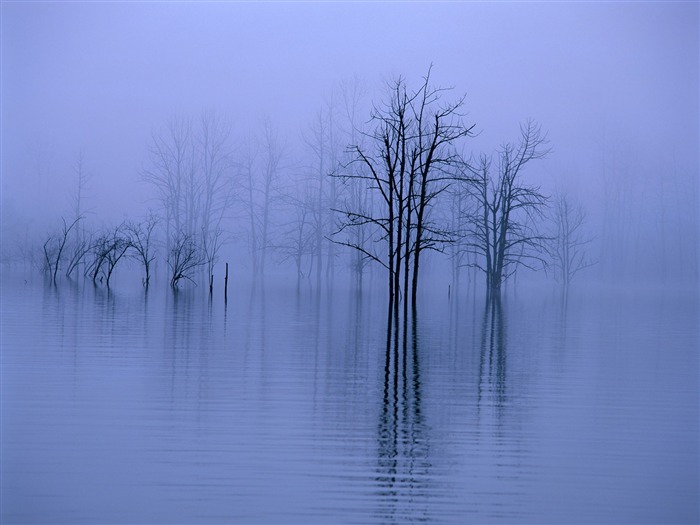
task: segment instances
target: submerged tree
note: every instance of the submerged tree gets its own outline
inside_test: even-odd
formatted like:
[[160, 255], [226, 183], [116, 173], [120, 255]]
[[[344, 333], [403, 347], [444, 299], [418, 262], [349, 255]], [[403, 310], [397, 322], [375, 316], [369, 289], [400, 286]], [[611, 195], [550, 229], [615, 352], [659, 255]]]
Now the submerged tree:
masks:
[[[73, 169], [76, 179], [76, 183], [72, 197], [72, 206], [74, 214], [74, 219], [79, 219], [85, 216], [85, 207], [84, 205], [86, 189], [93, 175], [87, 164], [85, 151], [81, 149], [77, 154], [73, 162]], [[73, 240], [70, 253], [70, 258], [66, 273], [68, 277], [82, 264], [85, 262], [85, 258], [90, 251], [92, 240], [85, 232], [84, 221], [79, 221], [73, 231]]]
[[92, 249], [92, 235], [87, 235], [83, 229], [76, 237], [71, 244], [69, 253], [68, 262], [65, 273], [66, 277], [70, 277], [73, 273], [80, 265], [85, 263], [86, 258]]
[[153, 131], [149, 151], [150, 163], [142, 172], [143, 179], [156, 189], [165, 219], [166, 237], [171, 238], [171, 233], [192, 229], [188, 228], [194, 221], [193, 199], [200, 193], [199, 188], [195, 185], [196, 179], [194, 175], [195, 163], [194, 159], [191, 118], [176, 116], [169, 120], [163, 130]]
[[105, 274], [106, 280], [106, 286], [109, 287], [111, 278], [114, 270], [117, 264], [126, 253], [130, 246], [129, 238], [124, 235], [124, 225], [119, 225], [110, 232], [109, 239], [109, 249], [106, 253], [106, 270]]
[[203, 113], [199, 120], [195, 121], [188, 117], [178, 116], [171, 118], [163, 129], [153, 132], [149, 152], [149, 162], [142, 171], [142, 178], [156, 189], [165, 222], [166, 238], [168, 242], [182, 234], [194, 238], [201, 236], [210, 242], [221, 242], [223, 236], [211, 234], [219, 230], [222, 219], [233, 203], [234, 184], [232, 184], [233, 162], [230, 143], [231, 126], [223, 119], [211, 111]]
[[[431, 221], [430, 212], [439, 197], [455, 179], [455, 167], [461, 161], [455, 146], [460, 139], [471, 135], [472, 126], [465, 125], [462, 120], [463, 98], [451, 103], [442, 103], [441, 96], [445, 90], [430, 86], [430, 70], [418, 89], [410, 92], [404, 79], [400, 78], [391, 84], [389, 98], [382, 106], [375, 107], [371, 116], [375, 129], [366, 135], [367, 145], [350, 145], [351, 160], [342, 176], [346, 179], [359, 179], [368, 181], [371, 189], [379, 196], [377, 205], [370, 209], [358, 206], [351, 207], [353, 201], [347, 201], [345, 208], [338, 210], [342, 216], [338, 234], [353, 228], [363, 228], [371, 224], [381, 233], [372, 246], [360, 243], [351, 235], [337, 242], [359, 251], [367, 258], [376, 261], [388, 270], [388, 288], [390, 307], [397, 317], [402, 290], [405, 297], [403, 316], [407, 316], [407, 294], [410, 286], [412, 304], [416, 304], [421, 256], [426, 249], [440, 250], [451, 238], [449, 230]], [[383, 254], [376, 250], [377, 241], [382, 241], [385, 250]], [[346, 170], [354, 165], [360, 169]]]
[[586, 247], [593, 241], [592, 237], [586, 235], [584, 231], [586, 220], [586, 214], [581, 204], [573, 201], [566, 193], [560, 193], [554, 199], [553, 211], [551, 219], [553, 226], [549, 246], [555, 278], [561, 283], [563, 294], [567, 297], [571, 281], [577, 273], [597, 263], [587, 255]]
[[[355, 78], [342, 82], [339, 89], [343, 117], [341, 121], [344, 125], [341, 129], [346, 143], [365, 148], [363, 141], [365, 136], [362, 132], [360, 118], [363, 103], [365, 96], [365, 90], [359, 79]], [[345, 179], [344, 184], [338, 186], [337, 201], [332, 204], [336, 207], [354, 210], [365, 216], [372, 216], [375, 197], [368, 179], [350, 176]], [[366, 247], [376, 233], [376, 228], [369, 224], [357, 226], [348, 231], [348, 241], [356, 246]], [[371, 261], [361, 250], [356, 249], [351, 252], [349, 265], [355, 276], [358, 288], [362, 287], [365, 269]], [[352, 151], [346, 151], [342, 164], [347, 164], [344, 170], [352, 175], [355, 170], [363, 171], [361, 164], [348, 162], [352, 157]], [[328, 224], [331, 228], [336, 226], [338, 219], [334, 216], [333, 221]]]
[[96, 284], [98, 276], [101, 282], [104, 278], [107, 287], [109, 287], [112, 275], [119, 261], [123, 258], [130, 246], [130, 241], [126, 234], [125, 224], [121, 224], [107, 231], [98, 237], [93, 244], [93, 261], [88, 270], [92, 278], [93, 284]]
[[488, 296], [496, 296], [500, 294], [501, 285], [521, 266], [533, 269], [539, 264], [545, 265], [544, 255], [547, 237], [539, 232], [536, 227], [539, 223], [548, 199], [542, 194], [539, 187], [527, 184], [522, 180], [524, 167], [531, 161], [545, 157], [548, 152], [546, 136], [541, 132], [541, 128], [531, 121], [527, 121], [521, 128], [521, 138], [518, 145], [506, 144], [498, 151], [495, 167], [491, 156], [482, 155], [476, 165], [466, 165], [472, 176], [464, 179], [462, 189], [475, 200], [475, 207], [466, 218], [466, 250], [476, 256], [470, 264], [485, 273]]
[[310, 270], [304, 271], [304, 264], [313, 265], [315, 252], [314, 251], [316, 238], [315, 233], [314, 214], [316, 210], [316, 195], [312, 188], [306, 185], [303, 180], [297, 182], [294, 188], [283, 197], [283, 201], [290, 211], [287, 221], [281, 225], [279, 237], [273, 245], [282, 262], [292, 260], [297, 274], [297, 287], [299, 286], [302, 278], [308, 277]]
[[204, 263], [202, 253], [193, 236], [180, 232], [171, 242], [171, 248], [168, 257], [168, 264], [171, 270], [171, 275], [170, 284], [172, 288], [176, 288], [180, 280], [185, 279], [195, 283], [192, 277], [193, 271]]
[[285, 152], [285, 146], [280, 137], [277, 129], [269, 119], [263, 119], [260, 137], [248, 143], [242, 161], [244, 193], [243, 205], [246, 209], [249, 245], [254, 275], [260, 276], [264, 275], [268, 251], [271, 244], [272, 227], [274, 206], [279, 198], [278, 192], [281, 167]]
[[155, 215], [150, 214], [143, 223], [133, 222], [129, 222], [125, 224], [125, 232], [128, 237], [129, 244], [131, 248], [131, 257], [139, 261], [143, 266], [145, 274], [143, 281], [144, 287], [149, 288], [151, 274], [150, 276], [151, 265], [156, 257], [156, 252], [153, 239], [154, 231], [158, 223], [158, 219]]
[[74, 229], [81, 219], [81, 217], [77, 217], [69, 225], [62, 216], [62, 226], [61, 231], [57, 234], [49, 236], [43, 245], [44, 261], [44, 268], [51, 278], [52, 282], [56, 284], [57, 275], [61, 262], [69, 237], [70, 232]]
[[218, 260], [220, 250], [226, 237], [221, 224], [233, 202], [236, 185], [232, 184], [232, 173], [233, 161], [229, 143], [231, 132], [231, 126], [213, 112], [209, 111], [203, 114], [200, 123], [200, 131], [196, 145], [202, 182], [201, 227], [201, 245], [207, 269], [210, 291], [212, 293], [214, 266]]

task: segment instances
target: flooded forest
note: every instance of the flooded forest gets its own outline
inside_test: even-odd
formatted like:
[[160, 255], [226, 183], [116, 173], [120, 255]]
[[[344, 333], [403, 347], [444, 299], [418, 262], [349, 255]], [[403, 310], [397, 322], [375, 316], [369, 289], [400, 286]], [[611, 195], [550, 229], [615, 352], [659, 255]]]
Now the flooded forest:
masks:
[[2, 4], [2, 194], [0, 260], [1, 434], [0, 523], [697, 523], [700, 518], [699, 298], [698, 5], [686, 3], [602, 4], [163, 4]]

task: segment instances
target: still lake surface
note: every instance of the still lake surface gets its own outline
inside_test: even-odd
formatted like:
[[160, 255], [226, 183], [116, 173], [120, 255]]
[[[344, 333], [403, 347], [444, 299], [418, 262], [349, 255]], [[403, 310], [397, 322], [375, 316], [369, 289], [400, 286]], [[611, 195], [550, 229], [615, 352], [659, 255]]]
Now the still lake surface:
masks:
[[412, 523], [697, 523], [699, 519], [698, 300], [697, 290], [605, 290], [572, 297], [566, 309], [551, 291], [505, 297], [500, 308], [487, 309], [479, 294], [449, 301], [444, 293], [427, 294], [405, 347], [388, 345], [383, 295], [339, 289], [318, 294], [281, 285], [259, 289], [232, 287], [226, 309], [220, 294], [210, 303], [201, 287], [178, 292], [155, 287], [146, 294], [137, 286], [107, 290], [62, 282], [57, 287], [5, 277], [2, 290], [2, 440], [1, 523]]

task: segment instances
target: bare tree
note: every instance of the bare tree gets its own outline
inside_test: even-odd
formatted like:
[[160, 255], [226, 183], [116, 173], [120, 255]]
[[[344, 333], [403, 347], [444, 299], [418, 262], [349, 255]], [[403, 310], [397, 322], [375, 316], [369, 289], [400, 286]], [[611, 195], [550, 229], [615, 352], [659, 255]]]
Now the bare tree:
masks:
[[241, 167], [244, 191], [243, 203], [248, 224], [248, 243], [254, 276], [258, 275], [260, 271], [259, 264], [259, 246], [260, 240], [259, 229], [259, 216], [258, 191], [256, 180], [256, 164], [259, 151], [259, 147], [258, 142], [249, 137], [244, 146], [240, 164]]
[[[413, 260], [412, 291], [412, 302], [415, 308], [418, 283], [420, 257], [424, 250], [441, 250], [444, 244], [453, 240], [449, 227], [440, 226], [431, 221], [429, 214], [435, 199], [448, 189], [455, 178], [456, 166], [461, 164], [462, 158], [454, 147], [460, 138], [471, 136], [474, 125], [464, 125], [461, 112], [464, 97], [454, 103], [440, 104], [440, 95], [443, 90], [429, 87], [429, 71], [416, 103], [411, 108], [417, 127], [417, 134], [411, 161], [416, 170], [416, 180], [417, 188], [409, 194], [408, 209], [409, 227], [411, 207], [415, 210], [415, 237], [412, 250]], [[406, 244], [406, 253], [408, 258], [410, 245]], [[406, 260], [406, 275], [408, 274], [408, 261]]]
[[63, 217], [61, 217], [62, 225], [61, 231], [58, 234], [49, 236], [43, 245], [45, 269], [50, 276], [53, 283], [56, 284], [57, 275], [68, 239], [70, 233], [77, 225], [81, 218], [79, 217], [73, 220], [69, 225]]
[[471, 263], [485, 274], [488, 295], [499, 296], [502, 283], [510, 277], [520, 265], [533, 269], [538, 264], [545, 264], [544, 254], [547, 237], [535, 229], [548, 201], [538, 187], [525, 184], [522, 180], [524, 167], [531, 161], [545, 157], [548, 152], [546, 136], [541, 132], [541, 128], [531, 121], [527, 121], [521, 128], [521, 139], [518, 145], [506, 144], [498, 152], [494, 175], [493, 157], [482, 155], [477, 164], [467, 165], [472, 176], [464, 179], [463, 188], [476, 202], [475, 208], [466, 218], [467, 250], [476, 256]]
[[183, 231], [194, 232], [195, 212], [195, 203], [200, 193], [200, 188], [196, 183], [191, 118], [176, 116], [170, 119], [163, 130], [152, 132], [151, 143], [149, 150], [150, 164], [142, 170], [142, 178], [155, 188], [165, 216], [166, 236], [169, 240], [174, 234]]
[[110, 243], [109, 235], [103, 233], [103, 234], [97, 236], [92, 244], [91, 249], [93, 256], [92, 261], [86, 268], [85, 275], [90, 277], [95, 286], [99, 277], [100, 282], [104, 279], [103, 267], [106, 263], [106, 255], [109, 249]]
[[323, 272], [325, 255], [325, 266], [326, 280], [330, 281], [333, 277], [335, 265], [335, 244], [329, 240], [335, 220], [335, 211], [338, 206], [339, 194], [339, 182], [336, 178], [327, 176], [336, 169], [339, 159], [341, 130], [339, 124], [339, 97], [334, 89], [326, 99], [304, 135], [304, 141], [307, 148], [312, 154], [313, 161], [307, 170], [313, 175], [309, 178], [308, 184], [315, 187], [315, 205], [312, 218], [314, 226], [314, 252], [317, 285], [320, 285]]
[[171, 275], [170, 284], [172, 288], [177, 288], [179, 282], [183, 279], [188, 280], [196, 284], [192, 277], [193, 271], [204, 263], [202, 253], [193, 236], [180, 232], [171, 242], [171, 247], [168, 258], [168, 264], [171, 270]]
[[[363, 280], [366, 268], [374, 258], [367, 255], [372, 249], [371, 243], [383, 237], [383, 231], [372, 221], [362, 221], [352, 218], [352, 228], [342, 221], [335, 221], [339, 231], [347, 231], [347, 241], [336, 241], [337, 242], [354, 248], [351, 253], [350, 267], [354, 273], [358, 288], [362, 288]], [[341, 202], [342, 209], [349, 210], [355, 210], [358, 215], [364, 217], [374, 217], [375, 200], [372, 188], [368, 181], [358, 177], [357, 166], [350, 166], [346, 169], [352, 170], [353, 176], [346, 181], [344, 198]]]
[[305, 184], [303, 180], [296, 185], [293, 191], [284, 196], [283, 200], [289, 209], [289, 219], [281, 225], [279, 238], [272, 247], [279, 253], [281, 262], [292, 260], [295, 266], [297, 275], [297, 286], [303, 278], [307, 277], [304, 271], [304, 262], [310, 260], [312, 265], [315, 259], [316, 235], [316, 225], [314, 219], [314, 215], [317, 210], [316, 205], [316, 195], [312, 188]]
[[131, 256], [143, 265], [145, 276], [142, 281], [144, 287], [149, 288], [151, 273], [150, 274], [151, 266], [156, 257], [155, 243], [153, 238], [155, 229], [158, 223], [158, 218], [154, 214], [150, 214], [143, 223], [131, 222], [127, 222], [124, 227], [125, 234], [127, 235], [129, 244], [132, 251]]
[[[326, 216], [327, 209], [325, 195], [325, 183], [331, 164], [329, 157], [330, 144], [328, 142], [329, 129], [332, 124], [330, 115], [326, 108], [322, 108], [312, 122], [304, 139], [305, 144], [313, 153], [316, 166], [310, 170], [315, 171], [316, 197], [315, 207], [305, 210], [313, 212], [310, 218], [313, 222], [315, 232], [313, 249], [316, 261], [316, 275], [317, 285], [320, 285], [323, 265], [323, 246], [325, 239]], [[310, 180], [310, 185], [315, 183]]]
[[264, 276], [267, 255], [271, 242], [273, 212], [274, 204], [279, 198], [279, 184], [281, 165], [285, 150], [276, 128], [269, 119], [263, 119], [261, 135], [257, 140], [249, 142], [243, 162], [245, 193], [245, 204], [249, 226], [248, 236], [254, 276]]
[[112, 229], [109, 238], [109, 249], [106, 253], [106, 263], [107, 263], [105, 276], [106, 278], [106, 286], [109, 287], [111, 278], [114, 270], [117, 264], [122, 258], [130, 247], [129, 238], [124, 235], [124, 225], [122, 224]]
[[213, 272], [215, 264], [218, 262], [220, 249], [222, 244], [223, 234], [223, 230], [217, 225], [215, 228], [207, 231], [203, 229], [201, 238], [202, 242], [202, 247], [203, 263], [206, 264], [209, 287], [210, 297], [213, 293]]
[[[153, 133], [150, 151], [150, 162], [142, 173], [143, 179], [155, 187], [164, 213], [167, 243], [184, 235], [209, 253], [209, 279], [211, 280], [214, 262], [225, 238], [221, 225], [233, 202], [236, 185], [232, 183], [233, 173], [233, 157], [231, 147], [231, 125], [213, 111], [204, 111], [198, 121], [185, 117], [173, 117], [164, 129]], [[175, 247], [168, 245], [165, 250], [170, 254]]]
[[[376, 261], [387, 269], [389, 274], [388, 285], [390, 309], [397, 317], [402, 289], [406, 295], [410, 286], [412, 303], [415, 307], [418, 287], [421, 256], [426, 249], [440, 250], [450, 237], [448, 229], [439, 226], [431, 220], [430, 213], [438, 198], [455, 180], [455, 167], [461, 160], [455, 147], [460, 138], [470, 136], [473, 127], [463, 124], [461, 110], [464, 98], [451, 103], [442, 103], [441, 96], [445, 90], [430, 86], [430, 69], [418, 89], [411, 92], [402, 77], [392, 83], [388, 100], [372, 112], [373, 131], [365, 135], [369, 147], [354, 144], [350, 147], [351, 161], [347, 166], [357, 165], [362, 169], [341, 173], [345, 179], [359, 179], [368, 181], [372, 190], [379, 195], [379, 205], [370, 212], [364, 209], [346, 207], [338, 211], [343, 215], [338, 234], [348, 229], [373, 225], [382, 235], [374, 241], [383, 241], [386, 251], [383, 256], [376, 249], [361, 245], [349, 236], [338, 242], [361, 252], [365, 257]], [[404, 317], [407, 317], [407, 300], [404, 304]]]
[[86, 235], [86, 233], [83, 229], [78, 236], [73, 240], [70, 249], [67, 268], [65, 273], [66, 277], [70, 277], [73, 273], [81, 264], [85, 264], [85, 259], [92, 249], [92, 235]]
[[597, 263], [588, 256], [586, 248], [593, 241], [592, 237], [586, 235], [584, 231], [586, 220], [586, 214], [581, 204], [573, 201], [566, 193], [561, 193], [555, 196], [551, 220], [553, 224], [549, 248], [555, 277], [561, 284], [564, 297], [568, 296], [570, 284], [574, 277], [582, 270]]
[[264, 275], [267, 249], [269, 243], [271, 206], [274, 198], [274, 192], [279, 174], [280, 166], [284, 151], [284, 147], [281, 143], [279, 137], [278, 132], [269, 120], [265, 120], [263, 124], [263, 151], [262, 210], [261, 239], [260, 248], [261, 252], [260, 257], [260, 272]]
[[[473, 204], [473, 200], [457, 186], [453, 186], [449, 192], [450, 199], [449, 210], [449, 218], [450, 230], [454, 236], [454, 241], [449, 246], [448, 254], [450, 258], [452, 289], [459, 290], [461, 278], [463, 268], [469, 266], [470, 260], [470, 253], [465, 244], [467, 226], [466, 222], [466, 218], [470, 215], [470, 211]], [[463, 182], [468, 181], [468, 179], [461, 181]]]
[[[77, 154], [73, 163], [73, 168], [76, 178], [76, 184], [74, 193], [72, 196], [72, 203], [74, 218], [84, 217], [85, 211], [83, 207], [87, 185], [92, 178], [92, 173], [87, 166], [85, 151], [81, 149]], [[75, 231], [79, 231], [78, 227]]]
[[[344, 171], [349, 172], [351, 176], [346, 178], [336, 191], [336, 201], [329, 203], [331, 208], [341, 208], [357, 210], [364, 216], [372, 216], [374, 205], [374, 192], [370, 189], [371, 184], [367, 178], [353, 177], [355, 171], [363, 169], [358, 163], [352, 163], [352, 153], [346, 150], [345, 155], [350, 157], [342, 159], [341, 163], [345, 166]], [[364, 149], [366, 145], [361, 142], [366, 135], [362, 132], [359, 113], [366, 93], [362, 84], [358, 78], [342, 81], [339, 89], [342, 109], [341, 130], [346, 143], [358, 146]], [[351, 250], [349, 266], [355, 275], [358, 288], [362, 288], [365, 269], [371, 261], [361, 250]], [[354, 226], [348, 233], [352, 244], [367, 249], [369, 242], [376, 234], [371, 224]], [[341, 226], [334, 214], [328, 224], [333, 227]], [[338, 177], [333, 177], [331, 181], [336, 181]], [[330, 248], [336, 243], [331, 242]]]
[[226, 237], [222, 228], [222, 223], [233, 202], [236, 185], [232, 183], [233, 161], [229, 143], [231, 134], [231, 125], [211, 111], [207, 111], [201, 117], [200, 130], [197, 141], [197, 149], [202, 179], [201, 236], [200, 243], [204, 260], [206, 264], [209, 286], [210, 296], [213, 292], [213, 275], [214, 267], [218, 259], [220, 250]]
[[231, 134], [231, 125], [211, 111], [207, 111], [202, 115], [200, 129], [197, 142], [197, 149], [200, 166], [203, 190], [201, 212], [201, 242], [207, 264], [208, 274], [211, 289], [211, 282], [213, 278], [213, 268], [218, 259], [218, 254], [225, 239], [222, 224], [228, 210], [232, 206], [236, 185], [232, 183], [233, 161], [229, 143]]
[[93, 262], [87, 269], [95, 285], [99, 276], [100, 281], [104, 279], [107, 287], [109, 287], [112, 276], [117, 264], [124, 256], [131, 245], [130, 240], [126, 235], [126, 228], [123, 223], [97, 237], [92, 247], [93, 255]]

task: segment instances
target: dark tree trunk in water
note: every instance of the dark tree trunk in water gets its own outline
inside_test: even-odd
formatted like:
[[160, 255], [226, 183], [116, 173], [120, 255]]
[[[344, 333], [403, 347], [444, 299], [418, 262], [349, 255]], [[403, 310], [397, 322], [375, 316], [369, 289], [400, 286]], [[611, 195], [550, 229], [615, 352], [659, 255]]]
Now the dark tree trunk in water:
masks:
[[440, 100], [443, 89], [430, 87], [430, 70], [419, 88], [409, 92], [405, 80], [400, 78], [390, 85], [389, 96], [384, 105], [375, 107], [371, 118], [377, 127], [366, 136], [372, 144], [367, 147], [352, 144], [350, 151], [354, 157], [346, 167], [358, 165], [363, 168], [336, 175], [343, 178], [367, 182], [370, 189], [380, 195], [381, 206], [369, 210], [358, 203], [348, 205], [345, 210], [334, 210], [345, 217], [337, 234], [350, 227], [361, 228], [370, 225], [378, 231], [377, 237], [371, 240], [388, 248], [383, 254], [375, 250], [374, 244], [360, 242], [349, 235], [347, 241], [335, 241], [341, 244], [356, 249], [368, 259], [373, 260], [388, 270], [388, 296], [395, 323], [399, 317], [401, 300], [405, 301], [402, 314], [407, 321], [409, 294], [414, 309], [416, 305], [422, 251], [426, 249], [440, 249], [453, 238], [448, 227], [439, 226], [435, 217], [430, 212], [447, 188], [457, 180], [457, 166], [463, 164], [457, 149], [458, 142], [463, 138], [471, 136], [472, 126], [464, 125], [460, 111], [464, 99], [445, 104]]
[[225, 265], [225, 277], [224, 281], [225, 286], [224, 291], [224, 295], [225, 303], [227, 303], [227, 295], [228, 283], [229, 269], [229, 265], [227, 262]]

